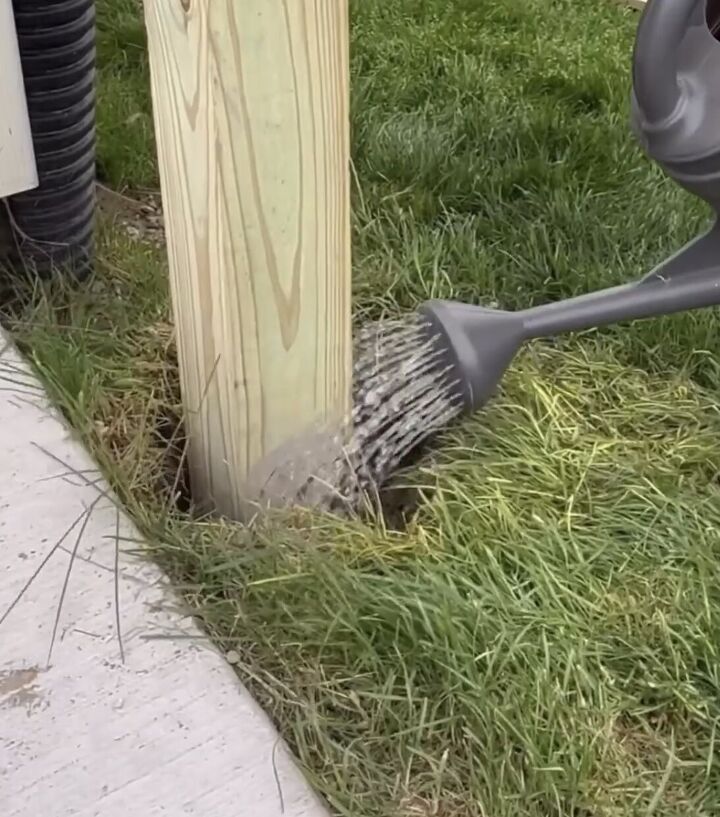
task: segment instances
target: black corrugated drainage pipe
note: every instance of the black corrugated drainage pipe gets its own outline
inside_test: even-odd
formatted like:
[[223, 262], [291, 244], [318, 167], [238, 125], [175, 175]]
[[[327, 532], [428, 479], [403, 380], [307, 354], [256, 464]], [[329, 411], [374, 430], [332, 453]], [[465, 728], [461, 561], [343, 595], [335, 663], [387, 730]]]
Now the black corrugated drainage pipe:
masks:
[[53, 270], [64, 271], [77, 278], [85, 278], [92, 265], [96, 198], [95, 193], [95, 73], [96, 53], [95, 0], [13, 0], [13, 4], [39, 181], [38, 188], [9, 197], [9, 205], [16, 246], [24, 263], [42, 277], [48, 277]]

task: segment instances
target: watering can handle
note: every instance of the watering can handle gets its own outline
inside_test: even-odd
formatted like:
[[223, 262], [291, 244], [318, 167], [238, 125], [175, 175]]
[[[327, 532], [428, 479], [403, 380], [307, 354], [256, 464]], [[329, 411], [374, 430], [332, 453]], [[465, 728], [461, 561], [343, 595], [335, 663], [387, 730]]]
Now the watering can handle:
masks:
[[699, 6], [704, 8], [706, 0], [648, 0], [638, 25], [633, 58], [633, 87], [635, 97], [647, 123], [661, 122], [671, 116], [682, 99], [683, 92], [678, 80], [677, 67], [677, 51]]

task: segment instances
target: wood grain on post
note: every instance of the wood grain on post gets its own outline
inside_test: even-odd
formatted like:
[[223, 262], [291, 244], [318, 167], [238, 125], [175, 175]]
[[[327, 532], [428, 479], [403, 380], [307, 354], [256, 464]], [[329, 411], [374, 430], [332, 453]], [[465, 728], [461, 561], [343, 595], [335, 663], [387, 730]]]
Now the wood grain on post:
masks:
[[145, 0], [155, 121], [181, 379], [189, 445], [189, 459], [194, 499], [234, 517], [243, 515], [247, 473], [274, 451], [318, 423], [333, 426], [348, 412], [351, 386], [348, 56], [348, 0]]

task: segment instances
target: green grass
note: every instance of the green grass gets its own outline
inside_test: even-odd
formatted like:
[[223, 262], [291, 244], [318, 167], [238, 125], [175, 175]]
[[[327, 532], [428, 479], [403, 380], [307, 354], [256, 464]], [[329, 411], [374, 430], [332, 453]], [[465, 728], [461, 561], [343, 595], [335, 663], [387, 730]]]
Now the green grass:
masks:
[[[274, 717], [316, 785], [338, 814], [369, 817], [609, 817], [718, 814], [720, 782], [715, 750], [720, 710], [720, 432], [717, 313], [705, 311], [532, 346], [518, 359], [497, 401], [447, 434], [431, 467], [426, 462], [406, 477], [425, 494], [407, 530], [393, 532], [381, 523], [292, 515], [247, 530], [228, 524], [192, 522], [158, 500], [158, 476], [168, 465], [157, 422], [179, 410], [163, 255], [105, 224], [101, 232], [102, 275], [69, 305], [47, 298], [15, 326], [17, 334], [57, 400], [91, 446], [162, 563], [218, 643], [239, 653], [238, 672]], [[519, 307], [638, 276], [700, 229], [708, 215], [650, 165], [633, 143], [627, 123], [630, 54], [637, 16], [606, 0], [582, 4], [575, 0], [355, 0], [352, 31], [355, 293], [359, 319], [385, 309], [408, 309], [430, 294]], [[136, 0], [99, 0], [101, 69], [100, 166], [108, 184], [131, 188], [156, 186], [143, 29]]]

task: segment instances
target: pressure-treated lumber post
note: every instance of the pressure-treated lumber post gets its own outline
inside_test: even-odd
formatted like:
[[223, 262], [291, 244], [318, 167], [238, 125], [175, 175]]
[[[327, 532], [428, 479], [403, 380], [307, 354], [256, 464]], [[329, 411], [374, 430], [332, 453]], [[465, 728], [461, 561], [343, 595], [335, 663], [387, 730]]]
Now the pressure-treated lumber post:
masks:
[[156, 130], [182, 388], [190, 448], [189, 457], [194, 498], [230, 516], [243, 515], [247, 473], [274, 450], [319, 423], [329, 426], [339, 423], [349, 408], [351, 368], [350, 315], [348, 0], [145, 0]]

